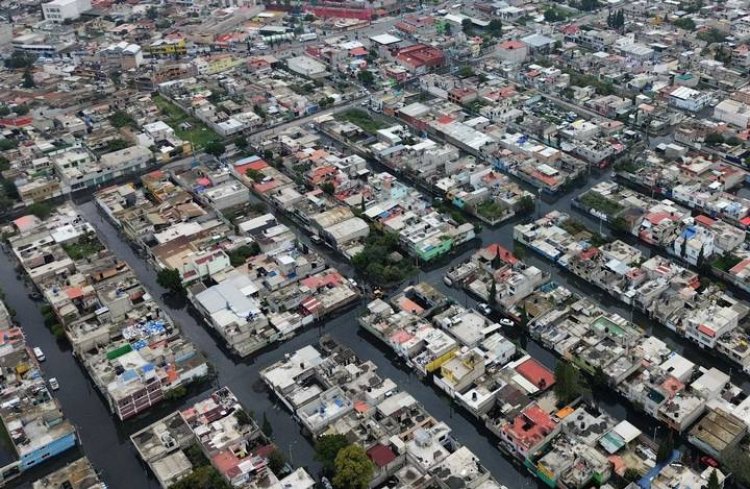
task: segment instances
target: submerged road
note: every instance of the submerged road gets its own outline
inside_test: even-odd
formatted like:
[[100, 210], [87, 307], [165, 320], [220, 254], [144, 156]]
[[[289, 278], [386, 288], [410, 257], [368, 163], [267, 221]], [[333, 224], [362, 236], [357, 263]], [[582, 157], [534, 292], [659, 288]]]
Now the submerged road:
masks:
[[[319, 470], [311, 444], [301, 433], [298, 424], [266, 391], [258, 375], [259, 370], [305, 345], [316, 345], [321, 335], [328, 334], [351, 347], [360, 357], [375, 362], [382, 376], [392, 378], [400, 387], [415, 396], [433, 416], [448, 423], [458, 441], [470, 448], [499, 482], [513, 489], [542, 486], [523, 469], [511, 464], [496, 448], [496, 439], [469, 415], [452, 405], [449, 398], [432, 386], [424, 383], [401, 364], [397, 358], [374, 338], [360, 330], [356, 320], [364, 305], [358, 306], [324, 323], [323, 327], [307, 329], [287, 342], [263, 350], [248, 360], [238, 360], [227, 354], [220, 339], [209, 333], [200, 317], [194, 315], [184, 301], [175, 299], [156, 283], [156, 271], [140, 257], [110, 223], [102, 218], [92, 201], [79, 205], [80, 213], [93, 224], [103, 242], [114, 254], [128, 263], [145, 286], [182, 329], [187, 337], [201, 348], [216, 371], [216, 385], [228, 385], [247, 408], [259, 419], [265, 414], [273, 426], [273, 439], [295, 466], [305, 466], [314, 474]], [[84, 452], [101, 472], [110, 488], [158, 488], [158, 484], [138, 458], [127, 437], [135, 431], [176, 409], [186, 406], [209, 392], [210, 386], [186, 399], [163, 405], [134, 420], [123, 423], [116, 421], [84, 371], [64, 344], [57, 342], [45, 327], [39, 309], [42, 304], [29, 299], [23, 278], [15, 273], [15, 261], [8, 254], [0, 254], [0, 273], [4, 278], [0, 286], [5, 293], [8, 306], [18, 311], [17, 319], [25, 331], [30, 345], [42, 347], [48, 360], [43, 364], [47, 377], [56, 376], [62, 387], [57, 393], [66, 415], [79, 429]], [[527, 262], [551, 273], [553, 280], [581, 294], [594, 298], [606, 309], [629, 317], [630, 311], [612, 298], [529, 252]], [[652, 334], [663, 339], [673, 348], [700, 365], [717, 366], [728, 371], [727, 364], [707, 355], [662, 327], [652, 325], [637, 315], [633, 318]], [[476, 302], [459, 290], [446, 287], [441, 280], [448, 268], [465, 260], [474, 252], [476, 248], [466, 250], [438, 266], [428, 267], [413, 279], [427, 281], [461, 303], [471, 305]], [[566, 195], [555, 198], [544, 198], [537, 205], [538, 212], [542, 214], [554, 209], [570, 213], [593, 229], [598, 229], [598, 224], [570, 209], [571, 199], [592, 185], [609, 177], [609, 172], [592, 173], [587, 184]], [[653, 429], [655, 423], [614, 397], [599, 400], [601, 408], [619, 418], [627, 419], [643, 429]], [[478, 237], [482, 245], [496, 242], [512, 250], [512, 226], [519, 221], [511, 221], [495, 228], [485, 228]], [[554, 367], [555, 356], [532, 342], [527, 343], [528, 352], [549, 367]], [[39, 469], [46, 473], [74, 455], [47, 463]], [[746, 391], [750, 386], [744, 377], [734, 378]], [[336, 257], [326, 253], [329, 260], [347, 270]], [[15, 487], [29, 487], [25, 476]]]

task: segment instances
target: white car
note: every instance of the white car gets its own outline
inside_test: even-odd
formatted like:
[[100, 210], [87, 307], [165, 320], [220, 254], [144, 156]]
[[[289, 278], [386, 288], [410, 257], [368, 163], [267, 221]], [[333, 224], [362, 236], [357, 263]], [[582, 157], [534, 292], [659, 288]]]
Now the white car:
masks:
[[514, 322], [511, 319], [507, 318], [503, 318], [501, 319], [500, 319], [499, 323], [501, 326], [510, 327], [514, 326]]
[[55, 378], [53, 377], [49, 379], [49, 385], [51, 389], [51, 390], [56, 391], [58, 390], [60, 386], [58, 380]]
[[482, 313], [486, 315], [490, 315], [492, 312], [492, 310], [488, 304], [484, 303], [480, 303], [477, 307]]

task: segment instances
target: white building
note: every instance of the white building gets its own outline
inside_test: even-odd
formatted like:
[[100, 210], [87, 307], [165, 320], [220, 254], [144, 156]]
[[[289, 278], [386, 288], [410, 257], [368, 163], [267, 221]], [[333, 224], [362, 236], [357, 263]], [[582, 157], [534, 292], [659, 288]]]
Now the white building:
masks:
[[54, 0], [42, 5], [44, 17], [47, 20], [60, 23], [70, 19], [71, 20], [77, 19], [82, 13], [91, 9], [91, 0]]
[[710, 103], [710, 97], [708, 94], [683, 86], [681, 86], [674, 89], [668, 96], [668, 100], [669, 104], [677, 108], [693, 112], [698, 112]]
[[750, 106], [738, 101], [730, 99], [725, 99], [714, 107], [714, 112], [713, 117], [718, 120], [739, 127], [743, 129], [747, 128], [750, 121]]

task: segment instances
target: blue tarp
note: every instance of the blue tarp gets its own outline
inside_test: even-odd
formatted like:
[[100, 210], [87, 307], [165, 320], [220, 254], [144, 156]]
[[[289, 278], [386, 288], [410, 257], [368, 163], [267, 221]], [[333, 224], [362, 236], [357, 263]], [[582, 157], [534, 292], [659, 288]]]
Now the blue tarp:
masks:
[[678, 450], [673, 450], [672, 454], [669, 459], [657, 465], [646, 473], [638, 482], [637, 485], [642, 489], [651, 489], [651, 483], [661, 471], [665, 467], [670, 464], [679, 459], [681, 454]]

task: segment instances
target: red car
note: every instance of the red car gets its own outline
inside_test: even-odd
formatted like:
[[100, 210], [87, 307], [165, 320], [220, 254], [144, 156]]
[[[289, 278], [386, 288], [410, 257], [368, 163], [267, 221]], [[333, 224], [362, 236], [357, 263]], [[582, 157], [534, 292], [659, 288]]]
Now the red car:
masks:
[[719, 463], [714, 459], [709, 456], [705, 455], [700, 457], [700, 462], [705, 465], [708, 466], [715, 468], [719, 467]]

